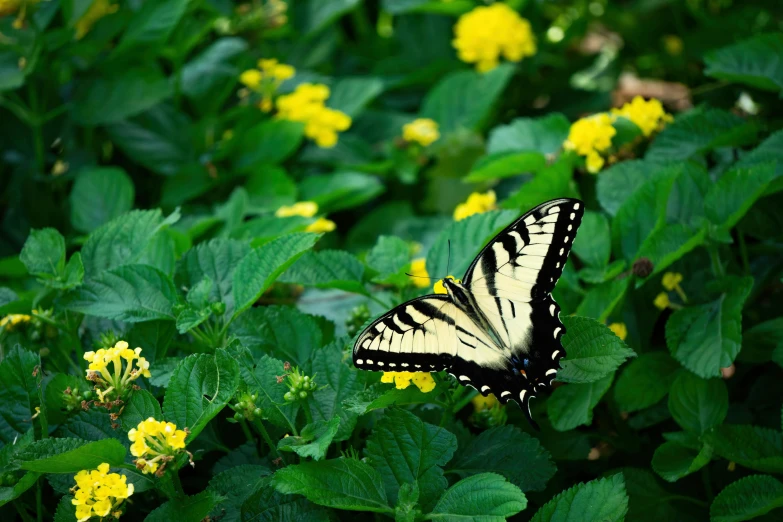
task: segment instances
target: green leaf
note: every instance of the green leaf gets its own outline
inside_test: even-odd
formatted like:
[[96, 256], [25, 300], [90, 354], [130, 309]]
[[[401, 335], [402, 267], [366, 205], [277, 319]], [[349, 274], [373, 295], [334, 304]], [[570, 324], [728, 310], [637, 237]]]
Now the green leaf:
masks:
[[[142, 348], [144, 357], [152, 363], [158, 363], [165, 357], [171, 342], [175, 334], [175, 329], [174, 324], [170, 321], [149, 321], [147, 322], [134, 324], [127, 333], [127, 342], [132, 346]], [[156, 364], [155, 368], [157, 373], [160, 368]]]
[[409, 386], [403, 389], [397, 389], [381, 383], [377, 383], [365, 390], [346, 399], [343, 404], [347, 412], [363, 415], [371, 411], [390, 407], [394, 405], [401, 406], [405, 405], [430, 403], [433, 396], [437, 396], [448, 387], [444, 384], [437, 384], [435, 389], [427, 393], [423, 392], [416, 386]]
[[[601, 268], [591, 267], [585, 267], [579, 270], [577, 274], [580, 280], [593, 284], [610, 283], [623, 273], [627, 265], [626, 260], [617, 260]], [[582, 315], [592, 316], [596, 315], [601, 317], [602, 313], [600, 311], [596, 314], [587, 313]], [[615, 303], [613, 297], [608, 300], [613, 309]], [[627, 289], [627, 285], [623, 287], [622, 294]], [[593, 290], [591, 289], [588, 294]], [[605, 308], [600, 309], [605, 310]]]
[[723, 230], [729, 231], [747, 212], [753, 204], [764, 192], [767, 186], [776, 176], [775, 163], [758, 164], [748, 168], [736, 168], [724, 173], [716, 183], [711, 186], [704, 200], [706, 216]]
[[673, 383], [669, 395], [668, 405], [674, 419], [685, 430], [701, 435], [710, 429], [722, 423], [727, 414], [729, 404], [727, 387], [721, 378], [703, 379], [689, 372], [680, 372], [678, 376]]
[[356, 172], [338, 172], [333, 174], [309, 176], [299, 183], [300, 200], [312, 201], [317, 204], [321, 213], [328, 213], [358, 206], [374, 198], [384, 192], [385, 188], [379, 179], [373, 176]]
[[329, 2], [322, 2], [318, 0], [305, 0], [303, 8], [301, 12], [301, 19], [297, 18], [303, 34], [309, 37], [317, 33], [337, 20], [337, 19], [356, 8], [359, 4], [359, 0], [336, 0]]
[[383, 283], [387, 282], [401, 286], [406, 285], [409, 277], [404, 274], [404, 268], [408, 266], [410, 257], [410, 248], [404, 240], [395, 236], [386, 236], [382, 235], [378, 239], [376, 244], [367, 254], [365, 261], [370, 268], [379, 274], [372, 279], [376, 282]]
[[124, 461], [127, 449], [116, 439], [105, 439], [91, 442], [70, 438], [49, 438], [34, 442], [18, 455], [22, 469], [43, 473], [75, 473], [84, 469], [95, 469], [102, 463], [108, 463], [113, 466], [121, 465]]
[[[469, 265], [480, 250], [493, 236], [511, 222], [517, 216], [517, 212], [507, 211], [491, 211], [480, 214], [476, 214], [467, 218], [453, 223], [441, 232], [427, 254], [426, 268], [431, 277], [438, 278], [453, 274], [460, 278], [465, 273]], [[451, 267], [449, 267], [451, 274], [446, 273], [449, 256], [449, 240], [451, 247]]]
[[783, 175], [783, 129], [773, 133], [752, 150], [740, 158], [733, 168], [748, 168], [759, 164], [776, 163], [778, 179], [770, 185], [770, 190], [774, 190], [778, 191], [782, 189], [780, 179]]
[[730, 277], [720, 283], [722, 292], [717, 299], [706, 304], [691, 306], [675, 311], [668, 320], [666, 326], [666, 341], [672, 355], [684, 366], [700, 377], [707, 378], [720, 375], [720, 369], [731, 365], [740, 351], [742, 338], [741, 331], [742, 307], [753, 285], [753, 279], [749, 277], [742, 278]]
[[86, 275], [88, 279], [95, 277], [105, 270], [121, 266], [139, 263], [147, 252], [155, 237], [165, 227], [174, 223], [179, 219], [179, 215], [176, 211], [163, 220], [160, 209], [143, 211], [139, 210], [132, 211], [116, 218], [95, 230], [89, 235], [81, 251]]
[[608, 212], [611, 216], [615, 216], [626, 201], [653, 176], [660, 166], [646, 160], [630, 160], [616, 163], [600, 173], [596, 182], [596, 194], [601, 207]]
[[783, 473], [783, 436], [780, 431], [762, 427], [746, 425], [721, 425], [704, 435], [704, 440], [713, 447], [715, 453], [728, 460], [757, 471], [776, 473]]
[[609, 477], [579, 484], [559, 494], [538, 510], [530, 522], [564, 522], [574, 520], [585, 522], [622, 522], [628, 510], [628, 497], [622, 472]]
[[448, 473], [455, 473], [462, 478], [486, 472], [490, 472], [500, 474], [523, 491], [543, 491], [547, 482], [556, 473], [556, 468], [550, 459], [549, 453], [543, 448], [538, 440], [511, 425], [487, 429], [459, 449], [458, 453], [448, 467]]
[[684, 446], [676, 442], [669, 441], [664, 443], [656, 449], [652, 461], [652, 468], [656, 473], [669, 482], [676, 482], [677, 480], [697, 471], [705, 466], [710, 462], [713, 451], [710, 445], [703, 445], [698, 451]]
[[666, 396], [680, 369], [679, 364], [666, 353], [662, 352], [643, 353], [627, 365], [618, 378], [614, 390], [614, 397], [621, 411], [629, 413], [645, 409], [656, 404]]
[[0, 51], [0, 92], [13, 90], [24, 85], [26, 75], [24, 69], [20, 69], [19, 64], [22, 57], [19, 53], [6, 47], [7, 50]]
[[603, 396], [610, 388], [614, 374], [610, 373], [605, 377], [591, 383], [577, 384], [571, 384], [556, 388], [547, 402], [547, 412], [553, 428], [559, 431], [565, 431], [573, 429], [581, 425], [588, 425], [592, 423], [593, 411]]
[[238, 265], [233, 276], [233, 290], [235, 305], [234, 317], [250, 307], [277, 278], [281, 274], [309, 249], [313, 247], [321, 235], [306, 233], [296, 233], [283, 236], [269, 242], [258, 248], [252, 249]]
[[29, 472], [20, 477], [12, 487], [0, 487], [0, 507], [16, 499], [36, 484], [40, 476], [38, 473]]
[[312, 372], [316, 377], [316, 383], [321, 388], [314, 392], [313, 399], [311, 406], [314, 418], [325, 421], [330, 419], [335, 415], [340, 416], [340, 425], [334, 441], [348, 440], [353, 432], [358, 414], [343, 407], [343, 402], [360, 391], [363, 387], [358, 375], [345, 360], [343, 349], [346, 343], [344, 339], [338, 339], [328, 345], [315, 351], [312, 360]]
[[57, 507], [54, 519], [54, 522], [72, 522], [76, 517], [75, 511], [76, 507], [72, 503], [73, 497], [70, 495], [64, 495], [60, 500]]
[[764, 515], [775, 509], [783, 506], [783, 483], [772, 477], [765, 475], [752, 475], [741, 479], [732, 483], [723, 489], [715, 498], [710, 507], [710, 522], [740, 522]]
[[110, 438], [115, 440], [128, 448], [130, 444], [125, 434], [112, 426], [113, 422], [105, 412], [97, 408], [91, 408], [87, 411], [80, 411], [68, 419], [65, 424], [61, 425], [56, 432], [56, 436], [78, 439], [84, 441], [98, 441]]
[[161, 421], [163, 418], [160, 405], [157, 399], [147, 390], [139, 389], [141, 390], [135, 390], [125, 405], [119, 418], [125, 432], [137, 427], [139, 423], [151, 417]]
[[757, 129], [756, 124], [730, 112], [717, 109], [707, 109], [705, 110], [694, 110], [679, 116], [658, 135], [648, 149], [645, 158], [656, 162], [681, 161], [717, 148], [731, 146], [736, 147], [751, 143], [756, 139]]
[[305, 458], [309, 457], [316, 461], [323, 459], [338, 430], [340, 422], [339, 416], [334, 416], [329, 422], [318, 420], [305, 426], [301, 431], [299, 436], [289, 436], [282, 439], [278, 442], [277, 449], [283, 451], [294, 452], [301, 457]]
[[513, 75], [514, 67], [509, 64], [503, 64], [484, 74], [473, 71], [459, 71], [451, 73], [439, 81], [427, 94], [422, 104], [421, 113], [422, 117], [430, 118], [438, 123], [440, 132], [444, 135], [462, 129], [478, 130], [486, 121], [493, 107]]
[[543, 169], [547, 164], [545, 156], [539, 152], [533, 151], [524, 151], [520, 152], [511, 150], [493, 153], [482, 157], [473, 165], [469, 174], [464, 178], [464, 182], [479, 182], [505, 178], [531, 172], [537, 172]]
[[19, 257], [24, 264], [30, 274], [50, 278], [54, 278], [63, 274], [65, 269], [65, 241], [60, 232], [52, 228], [45, 228], [37, 230], [32, 230], [24, 245]]
[[164, 397], [163, 408], [166, 419], [176, 424], [179, 429], [189, 428], [188, 441], [194, 440], [212, 418], [216, 416], [231, 399], [239, 385], [239, 368], [237, 362], [223, 350], [217, 350], [215, 355], [203, 354], [191, 355], [182, 360], [172, 376]]
[[678, 498], [664, 489], [651, 471], [639, 468], [623, 467], [621, 470], [626, 482], [626, 487], [629, 498], [629, 507], [626, 519], [630, 521], [649, 522], [658, 522], [662, 520], [678, 520], [682, 515], [675, 507], [674, 501]]
[[156, 105], [171, 95], [173, 87], [160, 70], [154, 67], [127, 68], [109, 72], [105, 71], [101, 75], [83, 79], [74, 91], [73, 108], [73, 116], [77, 123], [87, 126], [91, 126], [114, 123], [142, 112]]
[[281, 119], [273, 119], [264, 121], [249, 129], [239, 138], [231, 149], [235, 168], [245, 170], [263, 165], [275, 165], [281, 163], [298, 149], [302, 142], [304, 126], [300, 123]]
[[273, 486], [282, 494], [300, 494], [317, 504], [338, 509], [387, 513], [393, 512], [387, 501], [381, 475], [367, 464], [351, 458], [336, 459], [292, 465], [277, 471], [273, 478]]
[[427, 511], [448, 485], [442, 468], [451, 458], [457, 445], [456, 437], [447, 430], [424, 422], [411, 413], [400, 409], [387, 410], [385, 414], [375, 426], [367, 442], [365, 453], [371, 464], [382, 476], [389, 502], [392, 506], [397, 503], [399, 487], [407, 483], [417, 483], [422, 495], [422, 508]]
[[348, 252], [336, 250], [325, 250], [317, 252], [307, 252], [288, 268], [279, 278], [280, 282], [291, 283], [320, 288], [334, 288], [368, 296], [368, 292], [362, 283], [364, 272], [364, 267], [358, 259]]
[[210, 480], [207, 490], [225, 498], [218, 506], [217, 511], [219, 511], [223, 522], [239, 522], [243, 520], [241, 516], [241, 509], [244, 502], [262, 488], [268, 481], [269, 470], [263, 466], [244, 464], [219, 473]]
[[133, 47], [144, 45], [163, 44], [174, 29], [184, 14], [188, 4], [188, 0], [164, 0], [144, 4], [133, 14], [115, 52], [123, 52]]
[[231, 325], [230, 332], [245, 346], [256, 352], [267, 353], [302, 367], [309, 365], [314, 353], [322, 344], [322, 333], [315, 318], [301, 312], [295, 308], [284, 306], [266, 306], [252, 308], [237, 318]]
[[482, 473], [464, 479], [456, 483], [445, 492], [426, 519], [431, 520], [444, 520], [448, 521], [471, 520], [486, 522], [501, 522], [525, 509], [527, 505], [527, 499], [520, 489], [508, 482], [502, 476], [492, 473]]
[[233, 86], [239, 74], [239, 70], [236, 66], [231, 64], [231, 60], [248, 49], [248, 44], [243, 39], [236, 37], [224, 37], [216, 40], [199, 54], [185, 64], [182, 70], [182, 93], [199, 103], [199, 111], [206, 112], [204, 106], [210, 107], [214, 103], [224, 102], [223, 96], [214, 96], [214, 92], [227, 84]]
[[598, 381], [615, 371], [626, 359], [635, 356], [635, 352], [631, 349], [605, 325], [588, 318], [576, 316], [569, 316], [561, 318], [568, 332], [563, 339], [563, 347], [567, 355], [561, 362], [562, 369], [557, 374], [557, 381], [572, 383], [586, 383]]
[[609, 261], [611, 250], [611, 235], [608, 221], [604, 215], [596, 212], [585, 211], [580, 228], [579, 233], [573, 243], [573, 253], [589, 266], [598, 267], [604, 267]]
[[246, 500], [242, 506], [241, 513], [241, 522], [331, 522], [330, 513], [327, 509], [316, 505], [299, 495], [284, 495], [278, 492], [270, 485], [266, 485]]
[[359, 115], [368, 104], [383, 92], [384, 86], [383, 81], [379, 78], [363, 76], [364, 77], [341, 77], [333, 86], [326, 105], [331, 108], [338, 110], [353, 118]]
[[489, 133], [487, 152], [491, 154], [507, 151], [536, 151], [546, 155], [558, 152], [562, 147], [563, 142], [567, 139], [570, 127], [570, 122], [565, 116], [559, 113], [552, 113], [539, 118], [517, 118], [509, 124], [496, 127]]
[[169, 522], [173, 520], [184, 522], [199, 522], [204, 519], [217, 504], [225, 498], [208, 489], [196, 495], [177, 498], [170, 500], [154, 510], [145, 518], [145, 522]]
[[593, 287], [588, 290], [575, 312], [576, 315], [588, 317], [595, 319], [601, 322], [606, 321], [612, 313], [615, 308], [625, 295], [630, 285], [631, 279], [626, 277], [624, 278], [620, 277], [604, 282]]
[[283, 395], [289, 390], [285, 383], [277, 383], [277, 377], [285, 373], [283, 362], [264, 355], [256, 364], [248, 348], [240, 347], [233, 354], [239, 364], [240, 376], [251, 392], [258, 394], [259, 400], [255, 403], [263, 412], [263, 417], [281, 429], [295, 431], [294, 424], [298, 407], [293, 403], [286, 402]]
[[36, 379], [33, 375], [35, 369], [40, 363], [40, 357], [24, 349], [19, 345], [15, 345], [5, 356], [0, 364], [0, 439], [5, 444], [12, 443], [18, 436], [27, 432], [31, 428], [30, 420], [40, 403]]
[[117, 217], [131, 210], [134, 201], [135, 189], [131, 179], [123, 169], [115, 167], [93, 167], [81, 170], [77, 176], [69, 197], [71, 210], [71, 223], [76, 230], [83, 233], [88, 233]]
[[561, 197], [571, 195], [572, 189], [573, 166], [571, 160], [567, 158], [561, 158], [554, 163], [542, 169], [533, 176], [532, 180], [526, 183], [516, 192], [511, 194], [502, 204], [502, 208], [515, 209], [518, 213], [530, 210], [542, 202]]
[[761, 89], [776, 92], [783, 90], [783, 66], [779, 59], [783, 52], [783, 36], [779, 33], [758, 35], [730, 46], [724, 47], [711, 52], [705, 58], [705, 75], [731, 82], [737, 82]]
[[665, 270], [695, 248], [703, 244], [706, 238], [706, 228], [694, 229], [686, 225], [679, 223], [675, 224], [669, 224], [653, 231], [642, 243], [639, 247], [637, 258], [648, 258], [652, 263], [654, 270], [646, 279], [640, 279], [636, 282], [637, 287]]
[[95, 278], [65, 296], [62, 304], [66, 309], [89, 315], [130, 322], [139, 322], [160, 319], [174, 319], [172, 307], [176, 300], [176, 291], [173, 283], [167, 275], [150, 266], [144, 265], [126, 265], [102, 272]]

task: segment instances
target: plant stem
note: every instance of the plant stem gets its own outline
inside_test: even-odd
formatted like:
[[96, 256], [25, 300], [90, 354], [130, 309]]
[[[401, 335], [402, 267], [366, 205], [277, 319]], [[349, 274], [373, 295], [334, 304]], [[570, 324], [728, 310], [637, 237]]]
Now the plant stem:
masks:
[[738, 230], [738, 237], [743, 267], [746, 275], [750, 275], [750, 270], [748, 254], [747, 247], [745, 239], [744, 234], [741, 230]]
[[183, 497], [185, 496], [183, 488], [178, 474], [180, 470], [176, 469], [169, 469], [169, 475], [177, 497]]
[[260, 419], [254, 419], [253, 423], [270, 449], [270, 453], [276, 458], [281, 458], [285, 464], [285, 459], [278, 453], [276, 446], [271, 439], [263, 423]]
[[307, 424], [312, 424], [313, 422], [313, 418], [311, 408], [308, 400], [304, 400], [306, 401], [303, 401], [303, 407], [305, 414]]
[[13, 501], [13, 504], [19, 514], [21, 518], [24, 522], [33, 522], [34, 520], [27, 511], [24, 505], [17, 499]]
[[701, 471], [701, 475], [706, 494], [709, 503], [711, 504], [714, 497], [709, 471], [706, 465]]
[[715, 244], [708, 245], [708, 251], [710, 256], [711, 262], [711, 266], [713, 273], [716, 277], [721, 277], [725, 276], [725, 272], [719, 255], [718, 248]]
[[38, 522], [43, 522], [43, 506], [42, 497], [43, 499], [42, 491], [43, 487], [42, 484], [43, 480], [43, 476], [38, 478], [36, 485], [36, 514]]
[[251, 442], [255, 444], [255, 439], [252, 434], [245, 420], [240, 420], [239, 423], [248, 442]]

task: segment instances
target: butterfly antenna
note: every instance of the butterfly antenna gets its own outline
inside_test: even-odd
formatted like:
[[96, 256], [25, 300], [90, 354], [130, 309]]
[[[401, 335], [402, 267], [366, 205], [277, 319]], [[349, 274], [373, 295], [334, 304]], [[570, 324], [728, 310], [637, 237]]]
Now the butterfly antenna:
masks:
[[451, 252], [450, 241], [449, 239], [447, 243], [448, 245], [447, 264], [446, 276], [447, 275], [449, 275], [450, 261], [450, 254]]
[[424, 276], [416, 275], [408, 273], [405, 273], [406, 275], [410, 277], [419, 278], [432, 279], [432, 278], [428, 276]]

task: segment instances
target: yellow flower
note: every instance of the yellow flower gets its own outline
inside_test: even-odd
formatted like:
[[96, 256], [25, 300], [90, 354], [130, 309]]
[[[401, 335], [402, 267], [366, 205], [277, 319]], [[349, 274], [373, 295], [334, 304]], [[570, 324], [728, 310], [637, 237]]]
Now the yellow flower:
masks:
[[658, 309], [663, 310], [669, 307], [671, 303], [668, 294], [664, 292], [660, 292], [656, 297], [654, 301], [654, 304]]
[[608, 327], [619, 338], [624, 341], [627, 337], [627, 328], [624, 323], [620, 323], [614, 322], [616, 323], [611, 323]]
[[403, 139], [409, 142], [416, 142], [425, 147], [438, 140], [440, 136], [438, 129], [438, 125], [434, 120], [426, 118], [419, 118], [403, 126]]
[[472, 193], [468, 198], [466, 202], [458, 205], [455, 209], [453, 217], [456, 222], [475, 214], [487, 212], [496, 208], [496, 194], [491, 190], [483, 194], [479, 193]]
[[668, 291], [673, 291], [682, 282], [683, 278], [681, 273], [670, 272], [666, 272], [662, 279], [662, 286]]
[[586, 167], [588, 172], [594, 174], [600, 171], [605, 163], [605, 159], [599, 154], [595, 151], [590, 151], [586, 157]]
[[184, 430], [178, 430], [176, 425], [170, 422], [158, 421], [152, 417], [140, 422], [136, 428], [131, 429], [128, 433], [128, 438], [132, 442], [131, 451], [133, 456], [138, 457], [135, 462], [136, 466], [144, 473], [154, 473], [159, 470], [161, 463], [165, 464], [173, 458], [179, 451], [184, 449], [186, 445], [185, 440], [188, 432]]
[[481, 395], [475, 396], [471, 401], [474, 406], [476, 412], [479, 412], [493, 408], [499, 402], [493, 393], [485, 397]]
[[611, 110], [613, 117], [624, 117], [631, 121], [638, 126], [646, 137], [650, 136], [654, 131], [662, 129], [666, 123], [673, 121], [673, 117], [665, 112], [662, 105], [658, 99], [652, 99], [647, 101], [640, 96], [635, 96], [631, 102], [624, 105], [620, 109], [615, 108]]
[[0, 319], [0, 328], [3, 328], [8, 331], [13, 331], [14, 327], [19, 324], [29, 322], [32, 318], [32, 316], [24, 314], [10, 314]]
[[436, 384], [431, 374], [426, 372], [384, 372], [380, 382], [387, 383], [394, 383], [397, 389], [405, 389], [412, 383], [418, 387], [422, 392], [426, 393], [430, 392], [435, 388]]
[[343, 112], [326, 107], [324, 102], [328, 99], [330, 92], [327, 85], [304, 83], [299, 85], [293, 93], [278, 97], [276, 104], [278, 110], [277, 117], [283, 119], [305, 123], [305, 136], [315, 141], [317, 146], [324, 148], [334, 147], [338, 140], [338, 133], [347, 130], [352, 125], [352, 119]]
[[510, 61], [517, 62], [536, 53], [536, 42], [529, 22], [506, 4], [498, 2], [486, 7], [478, 7], [460, 17], [454, 28], [456, 38], [451, 42], [457, 50], [459, 59], [467, 63], [475, 63], [479, 72], [489, 71], [497, 66], [501, 56]]
[[263, 79], [263, 74], [259, 71], [255, 69], [251, 69], [245, 71], [241, 73], [239, 79], [241, 83], [252, 89], [256, 89], [259, 88]]
[[119, 9], [119, 5], [111, 4], [109, 0], [93, 0], [90, 6], [82, 16], [75, 24], [76, 35], [75, 36], [77, 40], [82, 39], [100, 19], [115, 12]]
[[281, 64], [275, 59], [260, 59], [257, 65], [263, 72], [264, 76], [274, 78], [275, 80], [282, 81], [289, 79], [295, 75], [295, 69], [293, 66], [285, 64]]
[[[257, 105], [263, 112], [270, 112], [274, 106], [272, 99], [277, 89], [283, 81], [292, 77], [295, 75], [295, 68], [286, 64], [281, 64], [275, 59], [260, 59], [257, 64], [259, 69], [252, 69], [242, 72], [239, 78], [240, 82], [252, 90], [261, 94], [261, 99]], [[247, 95], [247, 90], [245, 92], [242, 96]]]
[[[131, 382], [142, 376], [149, 378], [151, 375], [149, 369], [149, 363], [144, 357], [140, 356], [142, 349], [138, 347], [134, 350], [130, 349], [128, 343], [124, 341], [118, 341], [112, 348], [102, 349], [86, 352], [82, 358], [88, 361], [87, 378], [95, 383], [95, 390], [101, 402], [110, 402], [114, 399], [121, 399], [131, 387]], [[123, 372], [123, 359], [125, 363]]]
[[311, 217], [315, 216], [318, 211], [318, 207], [317, 203], [310, 201], [304, 201], [302, 202], [298, 202], [291, 206], [284, 206], [279, 208], [275, 213], [275, 217], [290, 217], [294, 216]]
[[[434, 293], [439, 294], [448, 294], [447, 290], [443, 284], [443, 280], [441, 279], [436, 282], [433, 286]], [[454, 278], [454, 276], [449, 275], [445, 279], [451, 279], [460, 284], [462, 280]]]
[[663, 41], [664, 47], [667, 53], [673, 56], [677, 56], [681, 54], [683, 50], [684, 45], [682, 40], [679, 36], [673, 35], [663, 35]]
[[76, 517], [78, 522], [83, 522], [94, 516], [104, 517], [111, 513], [115, 518], [119, 518], [120, 514], [119, 508], [123, 501], [132, 495], [134, 491], [134, 484], [128, 484], [125, 476], [115, 473], [109, 473], [110, 467], [108, 463], [101, 463], [96, 470], [81, 470], [74, 477], [76, 484], [71, 490], [74, 496], [71, 502], [76, 508]]
[[603, 167], [605, 160], [599, 153], [610, 148], [612, 137], [617, 133], [612, 124], [612, 119], [608, 114], [600, 113], [588, 117], [579, 119], [571, 125], [568, 138], [563, 145], [566, 150], [573, 150], [581, 156], [586, 157], [587, 172], [596, 173]]
[[320, 217], [314, 222], [307, 226], [305, 230], [306, 232], [319, 233], [327, 233], [336, 230], [336, 224], [332, 221], [324, 217]]
[[429, 286], [429, 276], [426, 269], [426, 258], [419, 258], [412, 261], [410, 270], [411, 280], [414, 285], [419, 288], [425, 288]]

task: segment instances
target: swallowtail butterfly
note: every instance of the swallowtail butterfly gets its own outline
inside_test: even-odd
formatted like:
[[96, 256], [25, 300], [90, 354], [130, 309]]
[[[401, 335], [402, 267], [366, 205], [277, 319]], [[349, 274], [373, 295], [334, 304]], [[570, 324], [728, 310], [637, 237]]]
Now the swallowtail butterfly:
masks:
[[356, 368], [378, 371], [438, 372], [445, 369], [462, 384], [473, 387], [485, 396], [492, 393], [504, 404], [511, 400], [518, 402], [532, 424], [529, 401], [553, 382], [565, 353], [560, 341], [566, 330], [559, 317], [560, 309], [551, 294], [564, 268], [584, 212], [583, 203], [575, 199], [558, 199], [541, 204], [505, 228], [486, 245], [474, 260], [460, 283], [450, 279], [442, 280], [447, 294], [426, 295], [399, 305], [370, 324], [358, 337], [353, 350], [353, 361]]

